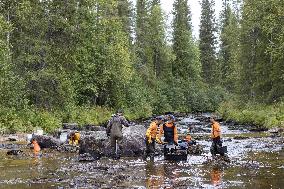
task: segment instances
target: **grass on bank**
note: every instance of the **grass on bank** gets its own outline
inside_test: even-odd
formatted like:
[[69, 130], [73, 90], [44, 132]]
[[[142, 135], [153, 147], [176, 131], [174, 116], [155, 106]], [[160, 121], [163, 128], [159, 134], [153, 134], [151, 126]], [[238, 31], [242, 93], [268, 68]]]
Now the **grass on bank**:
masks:
[[253, 124], [261, 127], [272, 128], [276, 127], [283, 128], [284, 128], [284, 102], [277, 103], [270, 105], [251, 103], [241, 104], [235, 101], [230, 101], [226, 102], [223, 102], [220, 106], [218, 110], [219, 114], [226, 120], [233, 120], [241, 124]]
[[[100, 125], [106, 122], [115, 111], [107, 108], [101, 107], [73, 107], [69, 108], [65, 111], [52, 111], [40, 110], [32, 108], [27, 108], [23, 110], [18, 110], [11, 108], [6, 108], [2, 107], [0, 110], [0, 134], [7, 133], [25, 132], [24, 133], [35, 131], [38, 128], [42, 128], [45, 132], [49, 133], [61, 127], [63, 122], [72, 123], [76, 123], [80, 126], [83, 126], [87, 124]], [[137, 119], [150, 116], [148, 112], [144, 110], [142, 111], [133, 111], [129, 109], [125, 109], [125, 115], [129, 120]]]

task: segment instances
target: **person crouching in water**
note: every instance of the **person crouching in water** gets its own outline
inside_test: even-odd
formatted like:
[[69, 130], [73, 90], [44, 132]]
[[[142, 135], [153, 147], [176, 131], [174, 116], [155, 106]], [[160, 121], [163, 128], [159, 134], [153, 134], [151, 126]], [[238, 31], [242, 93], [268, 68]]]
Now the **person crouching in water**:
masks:
[[147, 159], [148, 155], [150, 158], [154, 158], [155, 152], [155, 144], [156, 136], [158, 133], [158, 129], [159, 125], [161, 125], [163, 121], [163, 117], [161, 116], [159, 116], [155, 118], [156, 119], [152, 121], [154, 122], [151, 122], [150, 126], [147, 130], [146, 133], [146, 137], [145, 141], [146, 145], [146, 153], [145, 155]]
[[190, 128], [189, 126], [187, 134], [185, 138], [185, 140], [188, 144], [188, 146], [195, 145], [196, 143], [196, 141], [192, 139], [192, 138], [190, 134], [191, 130], [191, 126]]
[[69, 143], [69, 144], [74, 145], [78, 145], [80, 140], [80, 133], [77, 131], [73, 132], [72, 132], [70, 136]]
[[164, 124], [160, 126], [160, 129], [159, 134], [157, 138], [158, 143], [162, 143], [161, 138], [163, 133], [164, 135], [164, 143], [173, 144], [178, 145], [178, 137], [177, 126], [175, 124], [175, 117], [172, 115], [168, 115], [168, 121], [164, 123]]
[[118, 150], [122, 151], [122, 141], [123, 137], [122, 130], [122, 125], [129, 127], [129, 124], [125, 117], [123, 116], [123, 112], [122, 110], [118, 110], [116, 114], [114, 114], [108, 122], [107, 127], [107, 135], [110, 136], [110, 140], [112, 149], [113, 157], [115, 158], [119, 158], [118, 151]]
[[34, 154], [36, 156], [40, 155], [40, 151], [41, 149], [38, 143], [35, 139], [32, 139], [31, 144], [32, 142]]
[[221, 129], [220, 125], [217, 121], [216, 122], [214, 117], [210, 117], [210, 120], [212, 129], [211, 133], [212, 143], [210, 150], [211, 153], [214, 158], [218, 152], [221, 156], [224, 156], [224, 154], [225, 153], [221, 152], [222, 145], [221, 136]]

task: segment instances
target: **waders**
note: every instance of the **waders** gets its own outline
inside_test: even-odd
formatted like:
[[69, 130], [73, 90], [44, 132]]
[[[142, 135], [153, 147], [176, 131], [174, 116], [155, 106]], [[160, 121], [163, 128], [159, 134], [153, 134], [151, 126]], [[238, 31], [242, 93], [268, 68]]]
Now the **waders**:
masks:
[[119, 159], [120, 158], [118, 152], [118, 142], [119, 141], [115, 140], [115, 155], [114, 159]]

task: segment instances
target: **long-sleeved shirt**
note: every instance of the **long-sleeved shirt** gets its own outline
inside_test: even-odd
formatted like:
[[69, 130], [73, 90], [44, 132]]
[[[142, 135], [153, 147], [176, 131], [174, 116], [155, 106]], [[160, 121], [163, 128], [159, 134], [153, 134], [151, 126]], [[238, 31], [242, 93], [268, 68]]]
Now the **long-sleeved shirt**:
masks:
[[147, 138], [152, 137], [150, 138], [155, 139], [157, 134], [158, 134], [158, 126], [159, 126], [157, 122], [155, 121], [151, 122], [151, 123], [149, 127], [146, 132], [146, 136]]
[[214, 138], [221, 137], [221, 128], [219, 123], [215, 121], [214, 121], [211, 126], [212, 126], [211, 138]]
[[129, 125], [129, 124], [125, 117], [120, 115], [114, 115], [108, 122], [107, 128], [107, 132], [108, 132], [112, 135], [118, 136], [122, 136], [122, 125], [126, 126], [127, 128]]

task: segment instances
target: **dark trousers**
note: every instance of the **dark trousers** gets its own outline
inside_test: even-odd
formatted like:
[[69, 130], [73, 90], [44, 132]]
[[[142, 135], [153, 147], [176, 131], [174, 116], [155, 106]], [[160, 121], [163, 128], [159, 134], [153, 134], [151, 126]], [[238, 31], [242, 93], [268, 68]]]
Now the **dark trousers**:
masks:
[[152, 140], [152, 143], [149, 143], [147, 138], [145, 139], [146, 145], [146, 156], [154, 157], [155, 153], [155, 142], [156, 141]]
[[216, 156], [216, 154], [221, 154], [219, 155], [224, 156], [224, 153], [222, 151], [222, 142], [220, 138], [221, 137], [217, 137], [213, 139], [212, 144], [210, 150], [210, 151], [212, 155], [212, 156]]
[[[111, 146], [113, 155], [116, 155], [116, 151], [118, 151], [118, 153], [121, 153], [122, 149], [122, 136], [116, 135], [111, 135], [110, 139], [111, 143]], [[118, 149], [115, 148], [117, 147]]]

